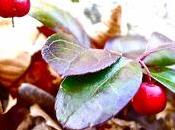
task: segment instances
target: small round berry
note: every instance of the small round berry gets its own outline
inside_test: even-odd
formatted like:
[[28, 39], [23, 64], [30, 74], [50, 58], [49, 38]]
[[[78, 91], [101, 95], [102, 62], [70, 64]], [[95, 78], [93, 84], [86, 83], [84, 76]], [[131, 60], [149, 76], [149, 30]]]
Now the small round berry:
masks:
[[24, 16], [24, 15], [28, 14], [28, 13], [30, 9], [30, 0], [0, 0], [0, 16], [5, 18], [20, 17]]
[[134, 97], [132, 101], [132, 105], [136, 112], [143, 115], [152, 115], [161, 112], [166, 106], [166, 94], [163, 88], [159, 86], [152, 83], [143, 82], [140, 87], [138, 91]]
[[13, 10], [12, 12], [13, 4], [12, 0], [0, 0], [0, 16], [5, 18], [10, 17], [14, 17]]
[[24, 16], [29, 13], [30, 7], [30, 0], [15, 0], [13, 4], [14, 14], [16, 17], [20, 17]]

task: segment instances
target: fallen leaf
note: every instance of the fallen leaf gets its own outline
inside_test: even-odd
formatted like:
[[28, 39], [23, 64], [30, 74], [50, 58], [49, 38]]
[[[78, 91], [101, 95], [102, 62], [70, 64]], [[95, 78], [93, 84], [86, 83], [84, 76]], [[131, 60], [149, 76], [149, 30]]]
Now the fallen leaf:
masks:
[[44, 91], [36, 86], [28, 83], [24, 83], [19, 87], [18, 94], [20, 99], [24, 100], [24, 102], [27, 102], [29, 104], [37, 104], [46, 109], [50, 111], [54, 111], [54, 107], [55, 99], [52, 95], [45, 91]]
[[0, 114], [4, 114], [8, 112], [11, 108], [17, 104], [17, 99], [12, 97], [6, 88], [2, 86], [0, 86]]
[[46, 122], [47, 125], [52, 127], [56, 129], [57, 130], [62, 130], [58, 124], [58, 123], [53, 120], [50, 116], [41, 109], [38, 105], [34, 104], [34, 105], [30, 107], [30, 114], [34, 117], [35, 117], [39, 116], [44, 118]]
[[18, 88], [22, 83], [29, 83], [35, 85], [40, 88], [53, 95], [55, 95], [58, 89], [59, 84], [61, 81], [62, 80], [59, 75], [56, 76], [55, 74], [53, 75], [50, 70], [49, 67], [49, 65], [42, 59], [41, 52], [39, 51], [32, 56], [31, 63], [29, 67], [22, 76], [11, 85], [12, 90], [10, 91], [17, 94]]
[[114, 10], [113, 8], [111, 12], [110, 19], [109, 17], [106, 21], [102, 21], [102, 22], [97, 24], [95, 28], [95, 26], [93, 27], [97, 30], [94, 30], [94, 34], [91, 34], [90, 38], [91, 37], [93, 41], [95, 46], [98, 48], [102, 48], [104, 47], [107, 40], [116, 36], [119, 36], [121, 32], [121, 11], [122, 9], [120, 5], [116, 5], [114, 8]]

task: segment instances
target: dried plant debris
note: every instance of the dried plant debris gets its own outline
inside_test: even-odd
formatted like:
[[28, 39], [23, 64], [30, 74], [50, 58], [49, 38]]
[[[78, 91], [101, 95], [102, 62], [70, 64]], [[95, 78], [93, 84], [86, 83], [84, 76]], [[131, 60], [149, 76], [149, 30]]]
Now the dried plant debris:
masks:
[[45, 91], [39, 88], [38, 87], [31, 84], [25, 83], [23, 83], [19, 88], [19, 98], [20, 98], [26, 102], [30, 104], [38, 104], [42, 107], [49, 110], [53, 110], [54, 111], [53, 107], [54, 108], [55, 99], [52, 95]]
[[17, 129], [18, 130], [57, 130], [51, 127], [46, 124], [44, 118], [40, 117], [31, 117], [29, 114], [19, 125]]
[[58, 122], [56, 122], [48, 115], [36, 104], [30, 107], [30, 112], [25, 118], [18, 126], [17, 130], [61, 130], [61, 129], [57, 123]]
[[18, 93], [18, 87], [23, 83], [29, 83], [35, 85], [45, 91], [53, 95], [55, 95], [59, 87], [58, 86], [62, 79], [61, 79], [59, 75], [53, 75], [51, 71], [50, 70], [49, 65], [42, 59], [41, 52], [39, 51], [32, 56], [32, 59], [29, 67], [26, 71], [19, 79], [14, 82], [13, 83], [10, 88], [13, 93], [14, 90], [14, 93]]
[[49, 126], [56, 129], [57, 130], [61, 130], [61, 127], [59, 126], [57, 121], [54, 121], [57, 119], [54, 119], [48, 115], [45, 111], [40, 108], [42, 107], [40, 107], [36, 104], [35, 104], [31, 106], [30, 109], [30, 115], [33, 117], [38, 117], [39, 116], [44, 118], [45, 119], [45, 123]]
[[105, 45], [106, 41], [116, 36], [119, 36], [121, 32], [121, 26], [120, 28], [121, 22], [121, 11], [122, 9], [120, 5], [118, 5], [112, 10], [111, 15], [109, 19], [105, 21], [103, 21], [98, 25], [100, 30], [98, 31], [96, 35], [92, 36], [91, 37], [93, 41], [95, 46], [98, 48], [103, 48]]
[[28, 109], [25, 107], [19, 104], [18, 104], [13, 107], [6, 113], [2, 115], [0, 113], [0, 130], [16, 130], [19, 125], [26, 117], [29, 113]]
[[17, 99], [12, 97], [6, 88], [2, 86], [0, 86], [0, 114], [4, 114], [8, 112], [12, 107], [16, 105], [17, 101]]
[[[29, 66], [31, 58], [31, 55], [27, 54], [29, 53], [23, 52], [18, 55], [19, 56], [13, 57], [9, 57], [7, 56], [6, 58], [5, 54], [4, 54], [0, 52], [0, 83], [1, 83], [6, 86], [9, 86], [16, 80], [26, 71]], [[5, 53], [7, 53], [6, 51]]]
[[118, 118], [114, 118], [110, 120], [106, 123], [101, 126], [97, 127], [97, 130], [126, 130], [124, 129], [129, 130], [140, 130], [142, 129], [141, 125], [134, 121], [130, 121], [124, 120]]

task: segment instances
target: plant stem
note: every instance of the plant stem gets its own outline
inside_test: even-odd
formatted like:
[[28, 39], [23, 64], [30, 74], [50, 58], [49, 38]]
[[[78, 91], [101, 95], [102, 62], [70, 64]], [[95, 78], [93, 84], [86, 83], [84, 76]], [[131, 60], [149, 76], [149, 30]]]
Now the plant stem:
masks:
[[151, 74], [148, 68], [142, 60], [139, 60], [139, 62], [142, 66], [142, 68], [143, 66], [147, 74], [149, 82], [151, 82]]
[[14, 17], [12, 17], [12, 27], [14, 28], [15, 27], [14, 24]]

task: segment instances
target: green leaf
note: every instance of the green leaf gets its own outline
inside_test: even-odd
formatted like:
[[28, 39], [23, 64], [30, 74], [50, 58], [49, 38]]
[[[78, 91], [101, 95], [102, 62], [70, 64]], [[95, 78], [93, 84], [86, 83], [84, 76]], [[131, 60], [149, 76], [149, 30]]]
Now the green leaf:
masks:
[[74, 76], [68, 77], [62, 82], [61, 87], [57, 95], [55, 107], [56, 111], [57, 118], [61, 123], [64, 127], [72, 129], [81, 129], [94, 126], [102, 123], [115, 115], [130, 101], [137, 91], [142, 81], [142, 70], [140, 66], [137, 62], [133, 62], [122, 57], [120, 60], [111, 66], [101, 71], [96, 73], [79, 76]]
[[91, 49], [83, 47], [77, 44], [72, 43], [77, 41], [75, 41], [72, 37], [70, 37], [66, 34], [55, 34], [48, 39], [42, 50], [42, 55], [45, 60], [52, 66], [55, 71], [63, 76], [76, 75], [84, 74], [89, 73], [95, 72], [103, 69], [109, 66], [117, 61], [121, 56], [121, 54], [115, 52], [111, 52], [106, 50], [96, 49]]
[[152, 53], [147, 56], [146, 57], [144, 60], [145, 64], [148, 66], [167, 66], [175, 64], [175, 48], [171, 47], [173, 48], [167, 48], [167, 50], [165, 46], [165, 49], [159, 50], [161, 51], [156, 51]]
[[147, 66], [167, 66], [175, 64], [175, 42], [173, 42], [173, 41], [169, 39], [165, 36], [159, 33], [153, 33], [148, 43], [147, 51], [143, 54], [142, 58]]
[[55, 31], [58, 32], [61, 30], [62, 30], [68, 33], [72, 33], [74, 36], [79, 42], [81, 44], [86, 47], [89, 47], [90, 45], [90, 40], [86, 33], [78, 21], [67, 12], [64, 11], [58, 8], [59, 7], [48, 3], [47, 1], [41, 0], [31, 0], [31, 5], [30, 15], [41, 22], [46, 26], [51, 28]]
[[152, 68], [150, 68], [151, 74], [154, 79], [166, 87], [171, 91], [175, 93], [175, 70], [171, 68], [163, 67], [158, 69]]
[[124, 56], [128, 58], [136, 59], [137, 58], [142, 54], [143, 54], [146, 49], [147, 41], [145, 38], [139, 35], [127, 35], [129, 36], [124, 36], [115, 38], [110, 40], [106, 43], [105, 48], [106, 49], [114, 51], [121, 52], [123, 56]]

